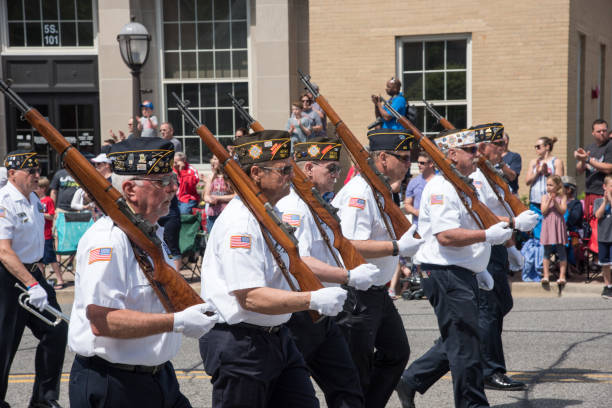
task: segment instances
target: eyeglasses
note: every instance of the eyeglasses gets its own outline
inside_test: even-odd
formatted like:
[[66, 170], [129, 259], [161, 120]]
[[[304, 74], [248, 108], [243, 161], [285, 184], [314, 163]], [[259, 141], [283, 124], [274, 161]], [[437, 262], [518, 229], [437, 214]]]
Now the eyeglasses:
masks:
[[283, 167], [257, 166], [265, 170], [270, 171], [274, 171], [281, 175], [291, 175], [293, 171], [293, 169], [292, 165], [287, 165]]
[[309, 99], [305, 99], [300, 101], [303, 103], [307, 103], [311, 104], [312, 102], [313, 101]]
[[491, 142], [493, 144], [499, 147], [501, 147], [505, 146], [505, 142], [503, 140], [500, 140]]
[[541, 144], [537, 144], [539, 145], [535, 145], [534, 148], [537, 149], [543, 148], [545, 145]]
[[316, 165], [325, 167], [329, 173], [338, 173], [341, 171], [341, 167], [334, 163], [330, 164], [326, 166], [322, 164], [318, 163], [313, 163]]
[[391, 152], [385, 152], [388, 154], [394, 157], [398, 160], [404, 163], [409, 163], [410, 161], [410, 155], [401, 155]]
[[38, 174], [40, 174], [41, 171], [40, 168], [36, 167], [34, 168], [28, 168], [16, 169], [19, 170], [24, 171], [31, 175]]
[[460, 149], [467, 153], [471, 154], [475, 154], [477, 151], [477, 146], [463, 146], [465, 147], [460, 147]]
[[138, 180], [149, 181], [154, 182], [159, 184], [159, 186], [163, 188], [168, 186], [171, 184], [177, 184], [176, 176], [172, 175], [170, 176], [164, 177], [159, 179], [151, 178], [134, 178], [131, 180]]
[[418, 165], [427, 165], [431, 162], [427, 161], [417, 161]]

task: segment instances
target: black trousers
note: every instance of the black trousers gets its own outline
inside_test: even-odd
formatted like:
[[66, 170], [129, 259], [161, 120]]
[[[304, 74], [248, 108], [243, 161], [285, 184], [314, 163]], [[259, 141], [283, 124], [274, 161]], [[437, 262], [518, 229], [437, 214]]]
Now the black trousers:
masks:
[[513, 300], [508, 280], [508, 258], [507, 249], [502, 245], [496, 245], [492, 247], [491, 257], [487, 269], [494, 279], [494, 287], [492, 291], [479, 290], [479, 320], [483, 373], [485, 377], [489, 376], [495, 373], [506, 373], [506, 368], [502, 340], [503, 322], [504, 316], [513, 308]]
[[269, 333], [256, 329], [221, 324], [217, 324], [212, 330], [200, 338], [200, 351], [205, 370], [212, 377], [211, 381], [213, 386], [212, 404], [214, 408], [224, 407], [241, 408], [262, 407], [284, 407], [307, 408], [320, 407], [303, 358], [291, 337], [288, 328], [283, 327], [277, 333]]
[[365, 406], [369, 408], [384, 407], [396, 386], [409, 358], [410, 352], [409, 344], [401, 318], [391, 299], [388, 294], [386, 287], [375, 287], [365, 291], [360, 291], [349, 288], [349, 295], [342, 311], [336, 319], [345, 336], [354, 362], [357, 368], [365, 400]]
[[331, 408], [358, 408], [364, 406], [364, 399], [359, 382], [359, 378], [356, 367], [352, 360], [347, 343], [341, 331], [333, 319], [327, 317], [317, 323], [313, 322], [308, 312], [299, 312], [293, 314], [287, 325], [291, 332], [292, 337], [303, 356], [312, 376], [324, 393], [327, 405]]
[[[48, 400], [58, 400], [61, 376], [67, 340], [68, 325], [63, 321], [55, 327], [49, 325], [23, 308], [18, 303], [18, 297], [23, 292], [14, 286], [19, 281], [0, 264], [0, 406], [7, 392], [9, 372], [26, 326], [30, 329], [39, 342], [35, 356], [35, 379], [31, 398], [32, 402]], [[55, 308], [60, 310], [53, 287], [47, 283], [38, 268], [29, 266], [28, 268], [41, 287], [47, 292], [49, 304]]]
[[478, 285], [473, 273], [465, 269], [456, 267], [437, 267], [422, 265], [422, 270], [429, 276], [421, 282], [425, 294], [433, 307], [437, 318], [441, 336], [425, 354], [411, 364], [405, 372], [404, 377], [408, 384], [422, 394], [433, 384], [450, 370], [453, 384], [455, 407], [489, 407], [484, 390], [484, 380], [482, 372], [478, 326]]
[[71, 407], [88, 408], [101, 408], [105, 407], [122, 408], [142, 407], [161, 408], [190, 408], [191, 405], [185, 396], [179, 391], [179, 386], [173, 366], [168, 361], [156, 374], [131, 372], [116, 368], [104, 363], [99, 359], [94, 360], [77, 355], [73, 363], [70, 375], [69, 396]]

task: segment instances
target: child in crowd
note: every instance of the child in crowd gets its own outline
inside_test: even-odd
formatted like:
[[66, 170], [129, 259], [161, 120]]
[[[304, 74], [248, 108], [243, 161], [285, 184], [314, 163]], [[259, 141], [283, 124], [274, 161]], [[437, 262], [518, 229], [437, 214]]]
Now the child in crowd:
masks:
[[141, 103], [141, 111], [142, 115], [139, 119], [140, 124], [142, 127], [141, 137], [153, 137], [157, 136], [158, 121], [156, 116], [153, 114], [154, 104], [150, 101], [146, 100]]
[[299, 102], [296, 102], [291, 105], [291, 115], [288, 120], [286, 128], [291, 137], [292, 145], [296, 143], [305, 142], [310, 136], [312, 132], [312, 123], [308, 115], [303, 114], [302, 107]]
[[599, 198], [594, 201], [594, 215], [598, 221], [597, 229], [598, 233], [598, 247], [599, 263], [602, 267], [602, 273], [604, 280], [604, 287], [602, 293], [602, 297], [612, 299], [612, 283], [611, 276], [612, 254], [612, 175], [608, 174], [604, 179], [604, 183], [603, 187], [604, 193], [603, 198]]
[[541, 282], [544, 286], [549, 284], [550, 264], [550, 256], [555, 250], [559, 260], [560, 270], [560, 274], [557, 283], [560, 287], [566, 284], [567, 258], [565, 247], [567, 243], [567, 231], [564, 217], [567, 207], [567, 198], [565, 194], [561, 177], [557, 175], [552, 175], [547, 178], [546, 185], [546, 194], [542, 196], [541, 208], [544, 218], [542, 222], [540, 241], [544, 247], [543, 270], [543, 277]]
[[36, 191], [43, 207], [45, 220], [44, 233], [45, 242], [43, 258], [39, 264], [39, 268], [44, 271], [45, 266], [50, 264], [57, 279], [54, 289], [63, 289], [65, 285], [59, 265], [56, 258], [56, 253], [54, 247], [54, 241], [52, 233], [53, 222], [55, 213], [55, 208], [54, 203], [50, 196], [47, 195], [50, 183], [49, 179], [45, 177], [41, 177], [38, 182], [38, 187]]

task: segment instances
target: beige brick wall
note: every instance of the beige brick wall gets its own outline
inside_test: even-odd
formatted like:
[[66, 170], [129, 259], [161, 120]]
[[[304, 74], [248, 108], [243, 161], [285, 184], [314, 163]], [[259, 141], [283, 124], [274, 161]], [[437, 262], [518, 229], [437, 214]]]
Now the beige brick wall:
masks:
[[[482, 2], [478, 0], [446, 1], [433, 2], [424, 0], [402, 1], [349, 0], [337, 2], [310, 0], [310, 73], [332, 105], [357, 136], [365, 140], [365, 128], [373, 119], [373, 110], [369, 95], [373, 93], [384, 93], [384, 82], [396, 72], [396, 37], [469, 33], [472, 39], [471, 124], [495, 121], [503, 122], [511, 136], [511, 149], [522, 155], [524, 164], [521, 178], [523, 182], [528, 162], [535, 157], [533, 145], [539, 136], [556, 136], [559, 140], [554, 153], [566, 161], [573, 148], [568, 149], [568, 128], [573, 137], [575, 122], [570, 124], [568, 86], [572, 81], [567, 74], [574, 62], [569, 56], [570, 9], [580, 16], [579, 21], [590, 19], [584, 15], [583, 6], [566, 0], [544, 0], [536, 2], [528, 0]], [[575, 3], [591, 3], [591, 12], [604, 14], [612, 12], [612, 1], [600, 0]], [[604, 28], [592, 27], [595, 32], [604, 33]], [[528, 192], [522, 181], [521, 194]]]

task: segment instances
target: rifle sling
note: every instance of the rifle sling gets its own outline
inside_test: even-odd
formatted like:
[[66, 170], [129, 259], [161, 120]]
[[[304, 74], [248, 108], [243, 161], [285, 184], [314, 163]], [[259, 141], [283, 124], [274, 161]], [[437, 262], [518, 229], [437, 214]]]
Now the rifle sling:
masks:
[[338, 267], [343, 268], [343, 265], [337, 256], [327, 234], [324, 230], [321, 224], [322, 221], [314, 211], [311, 211], [315, 224], [323, 239], [326, 245]]

